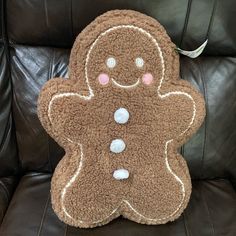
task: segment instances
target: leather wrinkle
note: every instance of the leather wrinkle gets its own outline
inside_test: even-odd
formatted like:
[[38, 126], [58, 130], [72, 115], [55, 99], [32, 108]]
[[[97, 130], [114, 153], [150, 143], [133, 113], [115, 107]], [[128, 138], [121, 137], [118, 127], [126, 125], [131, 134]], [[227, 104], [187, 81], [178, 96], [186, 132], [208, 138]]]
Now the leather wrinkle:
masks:
[[[37, 86], [34, 79], [33, 80], [34, 76], [30, 73], [29, 72], [29, 71], [27, 67], [25, 67], [25, 66], [18, 57], [15, 57], [15, 61], [17, 62], [17, 66], [18, 66], [22, 73], [28, 75], [26, 76], [31, 78], [31, 79], [27, 81], [30, 85], [31, 86], [36, 90], [34, 91], [38, 91], [39, 93], [40, 89]], [[29, 56], [30, 54], [32, 60], [36, 63], [36, 61], [31, 53], [28, 51], [31, 51], [27, 49], [27, 53], [29, 53]], [[32, 79], [32, 83], [31, 81]]]
[[209, 207], [206, 200], [204, 196], [204, 194], [202, 194], [202, 185], [200, 185], [200, 189], [199, 192], [200, 190], [200, 195], [204, 205], [205, 205], [207, 213], [208, 219], [209, 219], [211, 228], [212, 236], [215, 236], [215, 231], [213, 222], [210, 212]]
[[184, 226], [186, 234], [186, 236], [191, 236], [191, 233], [190, 233], [187, 221], [187, 218], [186, 211], [184, 211], [183, 214]]
[[[40, 68], [42, 67], [40, 66], [42, 65], [38, 64], [37, 60], [35, 60], [35, 56], [34, 56], [29, 48], [33, 48], [31, 47], [29, 47], [24, 45], [24, 46], [27, 50], [27, 55], [30, 55], [31, 58], [29, 59], [33, 60], [34, 63]], [[40, 47], [38, 49], [40, 53], [42, 51], [43, 54], [43, 49]], [[47, 56], [47, 54], [44, 54], [48, 59], [51, 58]]]
[[203, 94], [205, 102], [206, 109], [206, 113], [204, 123], [203, 122], [204, 128], [204, 140], [202, 153], [201, 164], [201, 169], [200, 178], [202, 178], [204, 174], [204, 162], [205, 156], [207, 145], [207, 134], [208, 116], [208, 101], [207, 90], [207, 86], [205, 82], [205, 76], [204, 71], [200, 63], [199, 64], [199, 60], [197, 60], [197, 63], [199, 68], [200, 74], [200, 78], [202, 82], [203, 90]]
[[50, 193], [49, 193], [46, 201], [42, 217], [40, 223], [39, 229], [37, 235], [38, 236], [40, 236], [42, 231], [42, 229], [45, 219], [45, 217], [48, 206], [50, 198]]
[[188, 0], [188, 3], [186, 12], [184, 24], [183, 28], [182, 33], [180, 44], [180, 46], [181, 48], [184, 40], [184, 38], [185, 37], [187, 30], [187, 28], [189, 20], [190, 12], [191, 10], [192, 0]]
[[11, 133], [10, 133], [11, 131], [10, 122], [9, 118], [10, 120], [10, 112], [9, 112], [6, 125], [5, 126], [4, 132], [2, 140], [0, 144], [0, 156], [1, 154], [4, 149], [6, 144], [5, 140], [7, 140], [7, 139]]
[[66, 223], [65, 228], [64, 235], [62, 236], [67, 236], [68, 229], [68, 225]]
[[[13, 94], [14, 92], [13, 96], [15, 99], [14, 98], [14, 103], [19, 113], [18, 114], [22, 116], [24, 120], [28, 123], [30, 123], [30, 119], [29, 121], [24, 115], [21, 109], [21, 107], [19, 103], [15, 92], [14, 87], [13, 88]], [[34, 134], [34, 130], [33, 127], [29, 126], [28, 126], [31, 130]]]
[[1, 179], [0, 184], [2, 187], [4, 191], [7, 201], [9, 202], [10, 198], [10, 194], [7, 188], [3, 182], [2, 181]]
[[[224, 165], [226, 168], [229, 164], [230, 166], [230, 164], [235, 157], [235, 151], [232, 153], [233, 152], [229, 153], [231, 156], [229, 159], [225, 161]], [[227, 141], [231, 139], [231, 136], [232, 138], [235, 134], [236, 130], [233, 132], [233, 130], [229, 135], [229, 137], [227, 137], [218, 148], [220, 150], [222, 145], [223, 146], [226, 142], [227, 144]], [[236, 195], [236, 190], [235, 193]]]
[[1, 18], [0, 16], [1, 20], [1, 24], [2, 34], [2, 38], [4, 46], [4, 49], [7, 45], [7, 35], [5, 31], [5, 11], [4, 13], [5, 7], [5, 1], [1, 1], [1, 11], [2, 9], [1, 14]]
[[47, 0], [44, 0], [44, 5], [43, 3], [44, 7], [45, 17], [46, 26], [49, 30], [50, 29], [49, 22], [49, 18], [47, 6]]

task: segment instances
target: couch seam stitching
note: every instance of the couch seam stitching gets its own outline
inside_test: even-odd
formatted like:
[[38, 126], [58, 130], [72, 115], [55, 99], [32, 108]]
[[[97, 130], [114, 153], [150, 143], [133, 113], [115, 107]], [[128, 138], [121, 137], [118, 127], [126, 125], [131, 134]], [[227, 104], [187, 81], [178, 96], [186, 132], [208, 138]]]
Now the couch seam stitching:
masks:
[[214, 19], [216, 9], [217, 1], [218, 0], [214, 0], [212, 11], [212, 12], [209, 22], [208, 28], [206, 33], [206, 37], [205, 38], [209, 40], [209, 36], [212, 26]]
[[73, 20], [73, 15], [72, 4], [72, 0], [70, 0], [70, 25], [71, 23], [70, 28], [71, 34], [71, 38], [73, 41], [74, 35]]
[[184, 40], [185, 35], [186, 35], [188, 23], [189, 21], [190, 13], [192, 4], [192, 0], [188, 0], [188, 3], [186, 12], [184, 24], [183, 28], [182, 33], [180, 44], [180, 47], [182, 47], [182, 44]]

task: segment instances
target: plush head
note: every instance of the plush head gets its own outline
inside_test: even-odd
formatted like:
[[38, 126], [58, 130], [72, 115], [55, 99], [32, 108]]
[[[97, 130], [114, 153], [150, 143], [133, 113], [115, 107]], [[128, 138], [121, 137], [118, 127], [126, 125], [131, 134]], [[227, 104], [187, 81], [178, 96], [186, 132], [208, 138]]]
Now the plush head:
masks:
[[76, 39], [71, 53], [69, 69], [69, 79], [55, 78], [48, 81], [41, 92], [38, 104], [38, 114], [43, 126], [52, 137], [65, 149], [66, 153], [56, 168], [52, 180], [51, 189], [52, 205], [54, 210], [60, 219], [70, 225], [82, 227], [93, 227], [104, 224], [121, 215], [131, 220], [145, 224], [161, 224], [174, 220], [179, 217], [187, 205], [191, 192], [191, 181], [186, 163], [177, 150], [201, 125], [205, 113], [204, 102], [200, 94], [187, 82], [179, 79], [179, 57], [172, 42], [161, 25], [155, 20], [138, 12], [126, 10], [115, 10], [103, 14], [85, 28]]

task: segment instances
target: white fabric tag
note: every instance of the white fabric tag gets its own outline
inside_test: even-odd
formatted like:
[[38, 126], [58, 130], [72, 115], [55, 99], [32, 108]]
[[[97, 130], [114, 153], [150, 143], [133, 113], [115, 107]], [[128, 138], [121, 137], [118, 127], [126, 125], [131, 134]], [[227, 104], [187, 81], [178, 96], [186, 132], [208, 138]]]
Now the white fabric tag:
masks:
[[192, 51], [189, 51], [183, 50], [179, 48], [175, 49], [178, 50], [176, 51], [183, 55], [187, 56], [191, 58], [195, 58], [199, 56], [203, 51], [207, 44], [208, 40], [208, 38], [203, 44], [196, 49]]
[[67, 70], [65, 77], [64, 75], [65, 78], [69, 78], [69, 71]]

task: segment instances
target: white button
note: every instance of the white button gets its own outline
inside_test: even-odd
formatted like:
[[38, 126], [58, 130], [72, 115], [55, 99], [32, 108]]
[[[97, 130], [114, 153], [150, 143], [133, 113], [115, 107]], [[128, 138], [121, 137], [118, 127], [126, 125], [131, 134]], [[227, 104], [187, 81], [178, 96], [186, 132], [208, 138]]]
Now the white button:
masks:
[[124, 124], [128, 122], [127, 121], [129, 120], [129, 111], [128, 113], [127, 109], [123, 108], [119, 108], [119, 109], [115, 111], [114, 116], [115, 121], [120, 124]]
[[124, 152], [124, 150], [126, 146], [123, 140], [121, 139], [116, 139], [112, 141], [110, 145], [110, 151], [114, 153], [121, 153], [123, 150]]
[[111, 57], [109, 57], [106, 62], [107, 66], [112, 69], [113, 68], [116, 66], [116, 62], [115, 58]]
[[117, 169], [119, 170], [115, 170], [113, 174], [113, 176], [116, 180], [120, 180], [127, 179], [129, 177], [129, 173], [128, 170], [124, 169]]
[[143, 58], [139, 57], [135, 59], [135, 63], [138, 68], [142, 68], [144, 66], [144, 62]]

